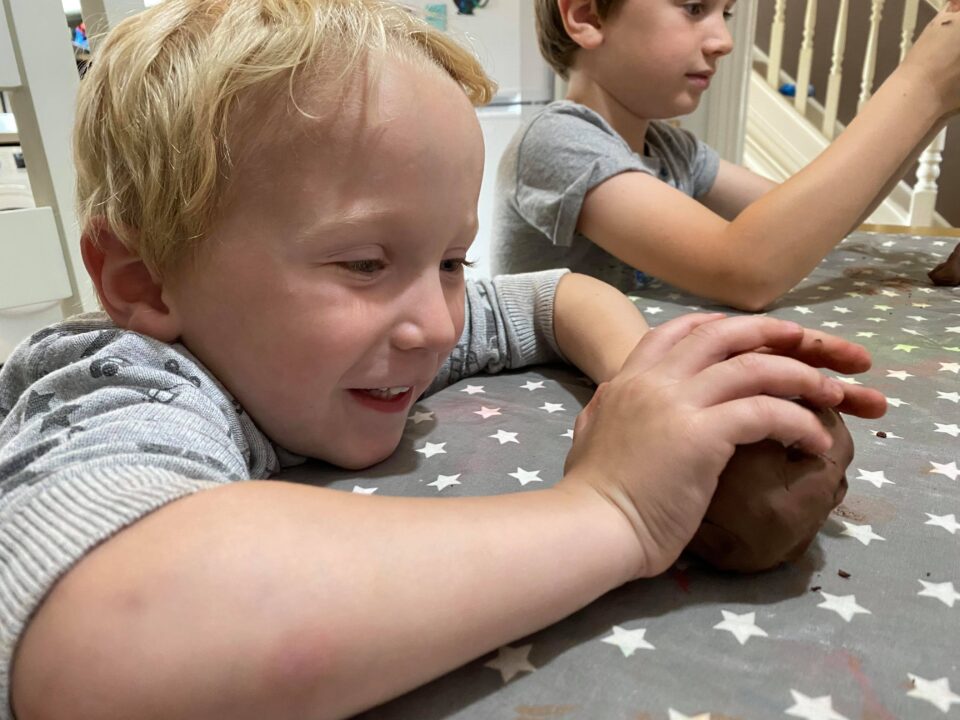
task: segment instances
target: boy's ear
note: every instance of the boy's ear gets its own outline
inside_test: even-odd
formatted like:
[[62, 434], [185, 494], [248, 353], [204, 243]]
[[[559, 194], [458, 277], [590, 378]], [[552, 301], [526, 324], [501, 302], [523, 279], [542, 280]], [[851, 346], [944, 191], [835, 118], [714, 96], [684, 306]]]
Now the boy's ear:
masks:
[[114, 322], [120, 327], [143, 334], [164, 342], [173, 342], [180, 336], [180, 322], [177, 312], [165, 300], [162, 282], [151, 273], [142, 260], [128, 249], [102, 219], [94, 219], [81, 236], [81, 251], [86, 269], [95, 286], [103, 308]]
[[602, 43], [603, 37], [601, 19], [596, 7], [594, 0], [558, 0], [558, 6], [568, 37], [584, 49], [594, 49]]

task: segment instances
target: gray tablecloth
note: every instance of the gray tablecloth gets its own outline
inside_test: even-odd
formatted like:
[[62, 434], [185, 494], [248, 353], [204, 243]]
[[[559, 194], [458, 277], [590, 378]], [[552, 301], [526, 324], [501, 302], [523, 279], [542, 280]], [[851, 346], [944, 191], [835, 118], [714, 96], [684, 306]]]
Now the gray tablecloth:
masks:
[[[876, 720], [960, 717], [960, 289], [932, 288], [925, 273], [947, 255], [953, 243], [938, 239], [856, 234], [847, 239], [815, 272], [770, 313], [860, 341], [874, 353], [874, 369], [858, 379], [887, 393], [891, 406], [886, 418], [874, 421], [847, 419], [857, 447], [847, 498], [801, 561], [758, 576], [724, 576], [685, 558], [663, 576], [626, 585], [556, 625], [515, 642], [363, 716], [369, 719], [641, 720], [805, 718], [809, 720]], [[516, 374], [471, 378], [417, 404], [400, 448], [388, 461], [359, 475], [312, 463], [286, 474], [287, 478], [356, 492], [440, 496], [524, 492], [558, 481], [576, 415], [593, 393], [588, 381], [566, 368], [543, 367]], [[635, 298], [652, 326], [707, 304], [656, 282]]]

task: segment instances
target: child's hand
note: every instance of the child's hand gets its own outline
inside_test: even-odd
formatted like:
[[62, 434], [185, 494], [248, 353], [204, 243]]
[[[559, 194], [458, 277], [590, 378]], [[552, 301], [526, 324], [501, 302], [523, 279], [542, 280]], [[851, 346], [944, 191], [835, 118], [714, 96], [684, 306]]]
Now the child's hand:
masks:
[[720, 318], [707, 315], [689, 315], [667, 323], [645, 335], [614, 380], [602, 385], [577, 420], [573, 447], [567, 459], [564, 486], [573, 489], [590, 488], [611, 504], [630, 524], [636, 539], [637, 576], [658, 574], [670, 566], [698, 528], [714, 492], [718, 478], [737, 446], [770, 438], [818, 455], [830, 448], [831, 437], [811, 411], [785, 398], [801, 397], [813, 407], [851, 406], [867, 416], [881, 415], [886, 402], [878, 392], [859, 386], [847, 386], [823, 375], [805, 361], [849, 372], [870, 366], [867, 352], [852, 343], [790, 323], [763, 317]]
[[921, 73], [921, 81], [930, 83], [930, 87], [937, 88], [944, 103], [942, 112], [948, 116], [960, 112], [960, 0], [950, 0], [924, 29], [902, 63], [902, 67], [916, 70]]

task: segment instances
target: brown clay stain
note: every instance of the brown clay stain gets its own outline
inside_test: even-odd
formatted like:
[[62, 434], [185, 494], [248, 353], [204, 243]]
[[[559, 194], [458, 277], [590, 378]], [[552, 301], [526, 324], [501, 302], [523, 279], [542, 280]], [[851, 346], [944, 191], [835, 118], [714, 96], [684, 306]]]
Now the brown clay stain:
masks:
[[863, 496], [855, 496], [847, 495], [843, 503], [834, 510], [833, 514], [861, 524], [869, 522], [874, 525], [881, 525], [897, 517], [897, 507], [885, 500]]

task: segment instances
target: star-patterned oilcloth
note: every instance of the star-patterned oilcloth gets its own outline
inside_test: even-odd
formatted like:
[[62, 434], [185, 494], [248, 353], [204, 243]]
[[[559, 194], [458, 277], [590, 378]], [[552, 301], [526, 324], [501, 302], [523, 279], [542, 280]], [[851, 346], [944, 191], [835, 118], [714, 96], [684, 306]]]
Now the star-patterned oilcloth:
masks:
[[[933, 288], [925, 273], [947, 256], [954, 242], [933, 238], [854, 234], [769, 313], [862, 342], [874, 354], [874, 369], [853, 381], [868, 383], [889, 395], [891, 409], [882, 420], [846, 419], [857, 446], [847, 497], [800, 562], [757, 576], [727, 576], [684, 558], [662, 577], [627, 584], [556, 625], [502, 648], [422, 688], [363, 715], [366, 719], [640, 720], [804, 718], [808, 720], [960, 718], [960, 289]], [[286, 473], [286, 477], [356, 492], [431, 496], [476, 495], [533, 490], [558, 481], [577, 412], [593, 393], [589, 383], [566, 368], [537, 368], [521, 373], [469, 379], [420, 402], [411, 415], [403, 442], [391, 459], [359, 475], [314, 464]], [[636, 299], [652, 326], [697, 308], [697, 299], [656, 283]]]

